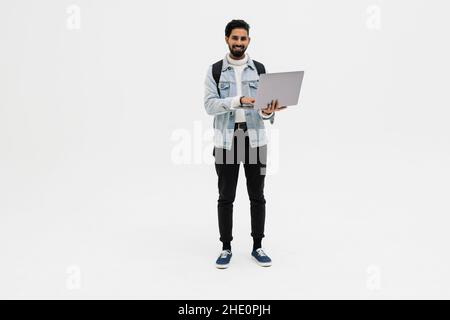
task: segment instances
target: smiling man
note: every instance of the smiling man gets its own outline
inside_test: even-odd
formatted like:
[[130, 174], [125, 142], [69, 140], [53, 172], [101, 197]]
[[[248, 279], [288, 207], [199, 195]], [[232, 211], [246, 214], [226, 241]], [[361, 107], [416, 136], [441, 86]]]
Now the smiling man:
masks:
[[233, 203], [235, 199], [240, 163], [243, 162], [250, 205], [251, 223], [251, 235], [253, 239], [253, 248], [250, 255], [258, 265], [266, 267], [271, 266], [272, 261], [262, 248], [262, 240], [264, 236], [265, 218], [266, 213], [265, 206], [264, 188], [267, 153], [267, 140], [264, 123], [266, 119], [273, 125], [275, 112], [285, 109], [277, 101], [273, 101], [263, 109], [244, 108], [243, 105], [249, 105], [254, 103], [260, 74], [265, 73], [264, 65], [250, 58], [246, 51], [250, 43], [249, 26], [244, 20], [233, 20], [225, 27], [225, 40], [229, 50], [225, 57], [209, 67], [206, 77], [205, 86], [204, 106], [207, 114], [214, 116], [214, 147], [215, 167], [218, 178], [218, 218], [220, 237], [222, 244], [222, 250], [216, 261], [216, 268], [224, 269], [229, 266], [232, 255], [231, 249], [233, 217]]

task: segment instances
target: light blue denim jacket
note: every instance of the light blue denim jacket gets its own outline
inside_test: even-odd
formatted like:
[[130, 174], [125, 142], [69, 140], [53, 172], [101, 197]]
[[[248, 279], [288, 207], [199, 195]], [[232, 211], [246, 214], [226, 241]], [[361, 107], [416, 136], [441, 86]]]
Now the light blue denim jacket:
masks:
[[[235, 109], [232, 108], [232, 100], [237, 95], [237, 91], [234, 70], [225, 56], [223, 60], [222, 71], [219, 83], [220, 95], [218, 94], [216, 84], [212, 74], [212, 64], [208, 69], [205, 81], [205, 85], [204, 106], [207, 114], [214, 116], [213, 126], [214, 128], [214, 146], [231, 150], [232, 142], [234, 134], [235, 116]], [[245, 110], [246, 121], [250, 146], [254, 147], [266, 145], [268, 141], [265, 129], [264, 120], [269, 120], [272, 125], [274, 121], [275, 111], [269, 118], [263, 118], [257, 110]], [[242, 72], [241, 80], [242, 86], [242, 96], [256, 97], [256, 93], [259, 83], [259, 77], [255, 66], [252, 59], [249, 57], [247, 63]]]

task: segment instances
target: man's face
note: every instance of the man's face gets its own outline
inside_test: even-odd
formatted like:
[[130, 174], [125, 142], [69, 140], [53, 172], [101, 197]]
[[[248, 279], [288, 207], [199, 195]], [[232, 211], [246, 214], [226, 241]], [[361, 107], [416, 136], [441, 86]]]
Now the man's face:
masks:
[[240, 28], [236, 28], [234, 29], [233, 29], [229, 37], [225, 37], [225, 39], [229, 47], [230, 52], [232, 56], [233, 57], [238, 59], [243, 57], [244, 54], [250, 42], [250, 38], [247, 33], [247, 30]]

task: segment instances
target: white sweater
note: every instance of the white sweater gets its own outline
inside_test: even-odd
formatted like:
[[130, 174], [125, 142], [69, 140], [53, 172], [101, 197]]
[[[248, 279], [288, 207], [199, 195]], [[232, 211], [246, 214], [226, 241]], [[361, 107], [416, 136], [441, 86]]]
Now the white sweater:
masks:
[[[233, 109], [240, 105], [240, 98], [242, 95], [242, 87], [241, 78], [242, 72], [246, 65], [248, 60], [248, 56], [246, 53], [244, 58], [239, 60], [232, 59], [229, 54], [226, 55], [228, 62], [233, 68], [235, 73], [235, 77], [237, 92], [237, 94], [232, 101], [231, 106]], [[246, 122], [245, 111], [244, 109], [235, 109], [235, 123], [242, 122]], [[264, 115], [259, 109], [259, 114], [264, 118], [269, 118], [271, 115]]]

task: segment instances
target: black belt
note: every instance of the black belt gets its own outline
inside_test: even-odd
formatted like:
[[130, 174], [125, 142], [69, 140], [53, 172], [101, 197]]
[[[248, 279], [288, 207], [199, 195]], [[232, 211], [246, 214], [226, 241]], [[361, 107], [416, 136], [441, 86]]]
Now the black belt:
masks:
[[239, 129], [243, 129], [244, 131], [247, 130], [247, 126], [246, 122], [238, 122], [236, 123], [235, 124], [234, 130], [235, 128], [235, 130]]

